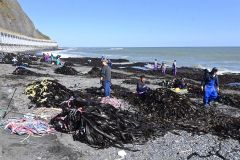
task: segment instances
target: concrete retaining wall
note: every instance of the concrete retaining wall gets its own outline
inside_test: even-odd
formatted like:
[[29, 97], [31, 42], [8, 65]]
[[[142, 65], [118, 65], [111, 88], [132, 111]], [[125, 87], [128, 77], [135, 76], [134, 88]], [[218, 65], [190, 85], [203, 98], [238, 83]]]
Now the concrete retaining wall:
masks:
[[51, 40], [38, 39], [22, 35], [5, 30], [0, 28], [0, 52], [19, 52], [32, 51], [39, 50], [54, 49], [58, 48], [58, 44], [55, 42]]

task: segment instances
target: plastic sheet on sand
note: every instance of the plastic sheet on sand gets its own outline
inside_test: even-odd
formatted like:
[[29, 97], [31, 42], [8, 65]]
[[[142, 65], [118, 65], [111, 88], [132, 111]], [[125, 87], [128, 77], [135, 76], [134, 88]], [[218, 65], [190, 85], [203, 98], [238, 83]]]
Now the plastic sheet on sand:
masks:
[[121, 107], [121, 103], [118, 99], [114, 98], [106, 97], [104, 97], [102, 98], [100, 103], [104, 104], [108, 104], [111, 105], [116, 108], [120, 108]]
[[51, 128], [50, 127], [47, 122], [40, 120], [32, 118], [26, 118], [23, 117], [19, 118], [13, 118], [9, 119], [4, 123], [5, 125], [5, 129], [10, 130], [12, 134], [23, 135], [27, 134], [28, 135], [43, 135], [53, 133], [54, 130]]

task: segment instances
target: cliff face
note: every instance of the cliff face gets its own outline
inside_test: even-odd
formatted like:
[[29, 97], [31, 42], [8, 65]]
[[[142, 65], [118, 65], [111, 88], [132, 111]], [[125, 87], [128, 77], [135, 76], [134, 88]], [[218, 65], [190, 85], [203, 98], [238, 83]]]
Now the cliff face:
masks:
[[33, 23], [29, 18], [24, 12], [19, 4], [17, 0], [0, 0], [0, 26], [1, 28], [9, 30], [15, 32], [28, 36], [36, 38], [47, 39], [49, 39], [50, 38], [46, 36], [36, 29]]

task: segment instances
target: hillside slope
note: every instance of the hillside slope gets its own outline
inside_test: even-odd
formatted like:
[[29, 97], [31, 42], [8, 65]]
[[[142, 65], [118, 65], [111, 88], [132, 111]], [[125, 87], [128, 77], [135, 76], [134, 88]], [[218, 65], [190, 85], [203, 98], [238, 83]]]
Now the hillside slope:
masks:
[[49, 39], [49, 37], [43, 34], [35, 28], [34, 24], [33, 23], [30, 19], [25, 13], [19, 4], [17, 0], [0, 0], [0, 28], [6, 29], [10, 31], [16, 32], [24, 35], [36, 38], [47, 39]]

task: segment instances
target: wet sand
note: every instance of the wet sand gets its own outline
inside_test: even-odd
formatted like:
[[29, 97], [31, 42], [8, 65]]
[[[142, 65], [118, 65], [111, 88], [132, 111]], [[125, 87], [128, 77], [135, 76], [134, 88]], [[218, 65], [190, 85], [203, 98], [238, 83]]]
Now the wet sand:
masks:
[[[176, 130], [169, 132], [150, 141], [143, 145], [131, 144], [126, 146], [139, 150], [138, 152], [127, 151], [126, 159], [136, 160], [149, 159], [201, 159], [222, 159], [222, 157], [229, 159], [240, 159], [240, 145], [238, 140], [234, 140], [230, 138], [224, 139], [218, 137], [210, 134], [194, 135], [185, 131]], [[0, 159], [8, 160], [17, 159], [21, 160], [26, 159], [50, 159], [54, 160], [57, 159], [62, 160], [69, 159], [73, 160], [78, 159], [94, 160], [95, 159], [103, 160], [108, 159], [110, 160], [119, 158], [116, 153], [121, 149], [112, 147], [105, 149], [96, 149], [77, 141], [73, 141], [71, 134], [56, 133], [55, 135], [49, 135], [41, 137], [31, 137], [22, 143], [21, 141], [27, 136], [21, 136], [11, 135], [8, 131], [1, 130], [0, 135]], [[32, 105], [27, 96], [23, 93], [26, 85], [36, 80], [41, 80], [45, 78], [56, 79], [62, 84], [68, 88], [75, 90], [83, 90], [92, 87], [100, 87], [99, 77], [87, 74], [92, 68], [92, 66], [100, 66], [99, 60], [92, 58], [92, 63], [88, 64], [87, 57], [82, 59], [64, 59], [74, 63], [73, 67], [81, 74], [77, 75], [64, 75], [53, 73], [57, 67], [49, 64], [37, 63], [30, 68], [31, 71], [42, 74], [48, 74], [48, 77], [40, 76], [31, 76], [11, 75], [15, 68], [9, 64], [0, 64], [0, 102], [1, 108], [6, 107], [15, 88], [17, 88], [11, 107], [14, 107], [13, 111], [23, 113], [32, 113], [35, 108], [27, 109]], [[154, 89], [162, 87], [158, 85], [164, 79], [172, 80], [173, 78], [170, 74], [165, 77], [161, 76], [160, 72], [149, 72], [131, 69], [132, 66], [145, 64], [143, 63], [136, 64], [114, 65], [113, 70], [114, 74], [112, 82], [115, 85], [119, 85], [122, 87], [127, 88], [134, 92], [136, 88], [135, 84], [130, 82], [126, 83], [125, 79], [134, 80], [143, 73], [147, 75], [150, 88]], [[240, 75], [229, 74], [220, 77], [221, 88], [221, 92], [228, 95], [234, 94], [237, 99], [240, 94], [240, 89], [225, 86], [226, 83], [235, 82], [239, 82]], [[190, 68], [183, 68], [178, 70], [180, 76], [186, 77], [192, 85], [198, 86], [202, 71]], [[236, 104], [231, 106], [224, 104], [219, 104], [217, 107], [221, 113], [240, 118], [240, 110]], [[201, 101], [200, 95], [194, 93], [193, 97], [195, 101]], [[19, 114], [11, 113], [5, 118], [19, 116]], [[115, 60], [116, 63], [127, 62], [127, 60]], [[125, 102], [126, 108], [131, 107]], [[126, 67], [123, 69], [119, 69], [119, 66]]]

